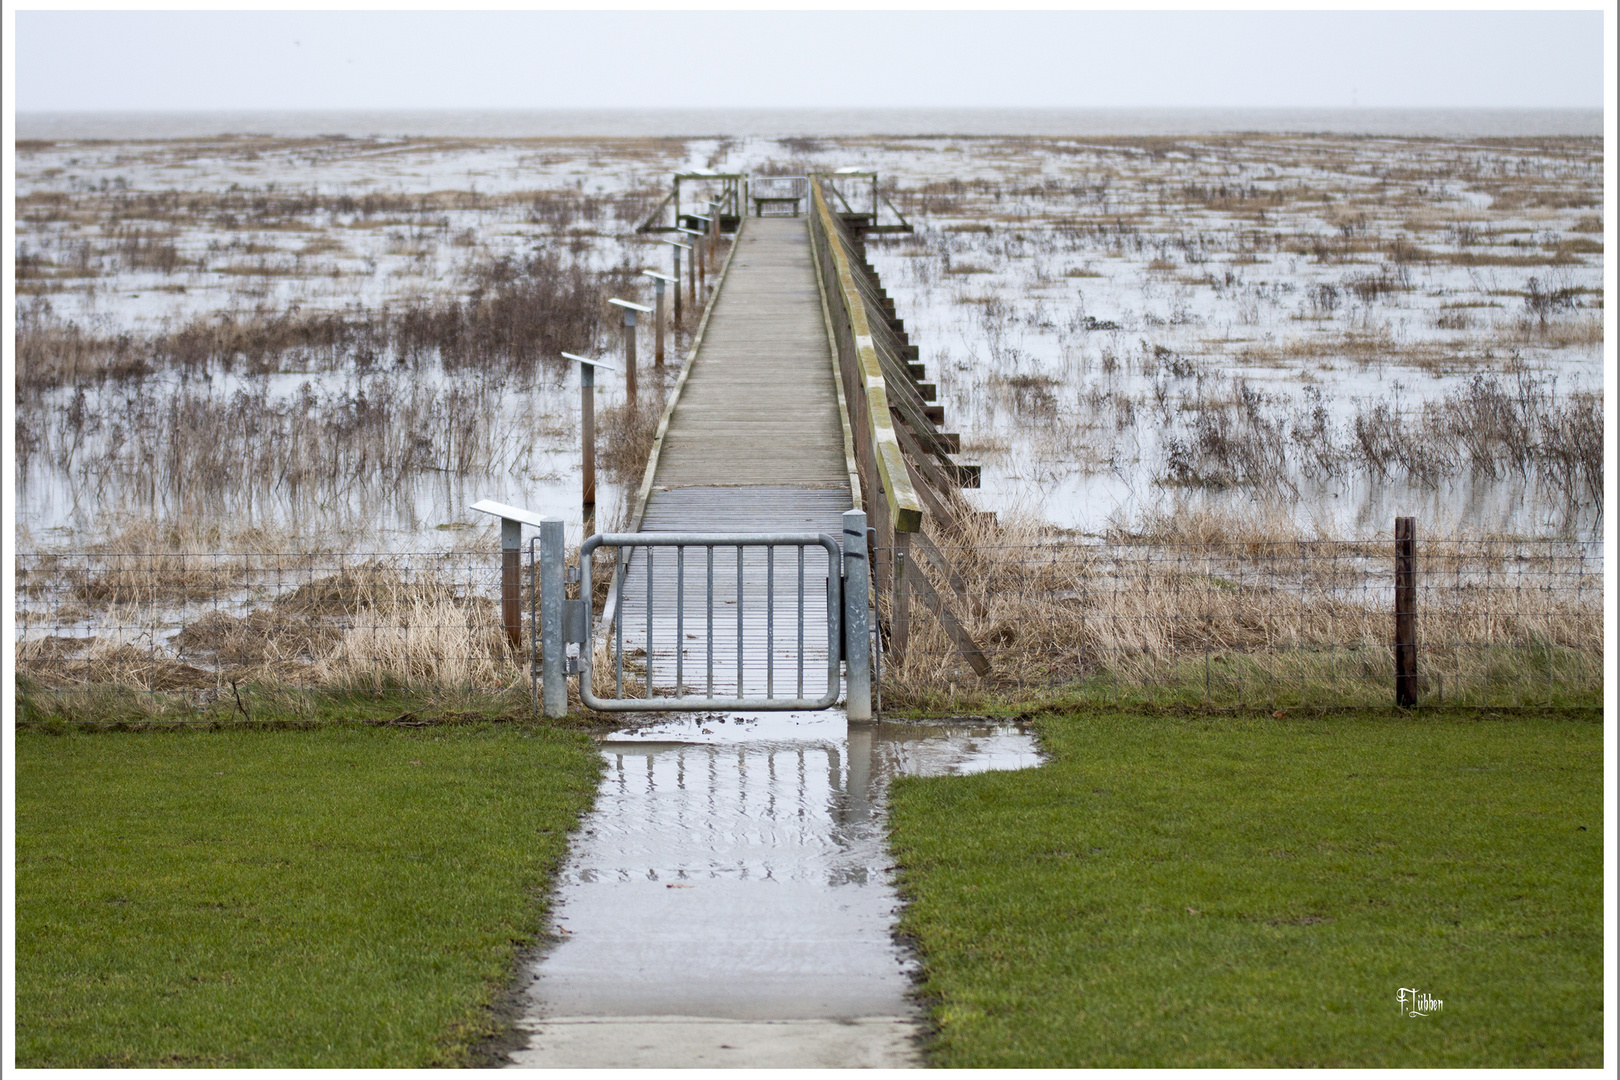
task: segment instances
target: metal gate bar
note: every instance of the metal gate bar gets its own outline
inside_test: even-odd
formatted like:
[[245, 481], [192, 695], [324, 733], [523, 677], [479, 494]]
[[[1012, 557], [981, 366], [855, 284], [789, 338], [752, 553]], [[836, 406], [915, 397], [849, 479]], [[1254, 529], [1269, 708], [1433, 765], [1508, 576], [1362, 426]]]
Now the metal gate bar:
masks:
[[[595, 615], [587, 601], [577, 620], [582, 647], [579, 664], [581, 701], [591, 708], [607, 711], [744, 709], [755, 710], [822, 709], [835, 704], [839, 695], [843, 610], [843, 553], [836, 538], [826, 533], [651, 533], [605, 534], [589, 538], [581, 548], [581, 580], [590, 582], [592, 554], [599, 548], [612, 547], [621, 553], [617, 571], [619, 600], [612, 633], [614, 697], [597, 697], [592, 680]], [[717, 696], [714, 675], [716, 657], [727, 642], [715, 640], [715, 549], [734, 552], [737, 569], [735, 596], [718, 600], [736, 605], [736, 695]], [[825, 551], [826, 683], [820, 696], [806, 697], [806, 622], [818, 620], [820, 613], [806, 604], [806, 548]], [[703, 619], [704, 676], [702, 693], [689, 693], [686, 669], [688, 606], [695, 600], [686, 587], [686, 548], [705, 548]], [[643, 591], [642, 697], [626, 697], [626, 612], [636, 589]], [[796, 673], [795, 694], [789, 698], [776, 695], [777, 617], [791, 615], [795, 622], [793, 658]], [[789, 546], [796, 550], [795, 587], [792, 599], [778, 597], [776, 548]], [[763, 625], [764, 694], [750, 693], [749, 662]], [[764, 611], [757, 611], [758, 591], [750, 597], [749, 567], [759, 565], [747, 555], [764, 550]], [[674, 548], [674, 583], [658, 579], [659, 568], [670, 564], [656, 555], [657, 548]], [[673, 667], [673, 692], [659, 693], [660, 669], [667, 675]], [[659, 594], [673, 593], [674, 612], [659, 603]], [[667, 651], [661, 643], [665, 637], [673, 639]]]

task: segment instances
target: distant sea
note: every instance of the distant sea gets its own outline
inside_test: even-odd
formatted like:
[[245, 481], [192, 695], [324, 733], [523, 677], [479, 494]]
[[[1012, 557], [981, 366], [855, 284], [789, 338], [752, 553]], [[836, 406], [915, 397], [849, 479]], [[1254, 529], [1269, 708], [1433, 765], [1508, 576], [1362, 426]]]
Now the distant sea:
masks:
[[536, 137], [703, 137], [707, 136], [834, 137], [890, 135], [1037, 136], [1209, 135], [1224, 133], [1327, 133], [1406, 137], [1471, 138], [1542, 136], [1603, 136], [1603, 110], [1407, 109], [797, 109], [537, 110], [137, 112], [21, 112], [15, 119], [18, 139], [176, 139], [238, 134], [304, 137], [328, 135], [511, 138]]

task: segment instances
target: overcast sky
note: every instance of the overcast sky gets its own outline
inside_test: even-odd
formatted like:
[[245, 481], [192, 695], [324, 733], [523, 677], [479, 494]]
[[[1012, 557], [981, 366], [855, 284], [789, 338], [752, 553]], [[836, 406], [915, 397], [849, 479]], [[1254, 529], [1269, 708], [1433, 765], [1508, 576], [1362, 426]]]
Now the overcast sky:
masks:
[[16, 107], [21, 111], [138, 109], [142, 110], [715, 107], [1411, 107], [1600, 108], [1603, 104], [1603, 17], [1598, 12], [1023, 12], [237, 12], [22, 11], [16, 14]]

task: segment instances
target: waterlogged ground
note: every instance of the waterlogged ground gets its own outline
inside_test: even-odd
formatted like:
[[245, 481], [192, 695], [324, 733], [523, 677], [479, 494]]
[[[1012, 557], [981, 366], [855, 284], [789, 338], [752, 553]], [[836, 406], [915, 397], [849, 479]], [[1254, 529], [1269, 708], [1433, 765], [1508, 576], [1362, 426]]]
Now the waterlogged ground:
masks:
[[[1601, 143], [1584, 139], [1454, 141], [1288, 136], [1132, 139], [239, 139], [18, 144], [18, 524], [26, 543], [72, 547], [137, 522], [220, 524], [405, 549], [486, 542], [486, 529], [464, 507], [485, 496], [578, 520], [577, 378], [556, 352], [616, 353], [620, 330], [605, 297], [652, 298], [641, 268], [670, 270], [669, 247], [634, 229], [663, 199], [672, 171], [707, 167], [767, 174], [868, 165], [918, 231], [868, 246], [970, 459], [985, 466], [980, 508], [1027, 512], [1091, 534], [1195, 506], [1250, 511], [1340, 535], [1384, 531], [1395, 512], [1420, 514], [1428, 531], [1593, 535], [1601, 519], [1602, 274]], [[639, 477], [632, 439], [605, 471], [600, 515], [610, 522]], [[598, 392], [607, 443], [615, 437], [619, 387], [610, 377]], [[644, 370], [644, 404], [670, 382]], [[845, 182], [854, 208], [866, 206], [867, 181]]]
[[1255, 502], [1338, 536], [1386, 530], [1394, 513], [1418, 513], [1436, 531], [1590, 534], [1601, 508], [1603, 262], [1600, 147], [1588, 142], [1485, 143], [1288, 137], [1242, 139], [908, 142], [882, 147], [916, 234], [871, 244], [872, 257], [938, 381], [948, 420], [980, 460], [995, 506], [1023, 505], [1059, 525], [1091, 531], [1192, 505], [1231, 507]]

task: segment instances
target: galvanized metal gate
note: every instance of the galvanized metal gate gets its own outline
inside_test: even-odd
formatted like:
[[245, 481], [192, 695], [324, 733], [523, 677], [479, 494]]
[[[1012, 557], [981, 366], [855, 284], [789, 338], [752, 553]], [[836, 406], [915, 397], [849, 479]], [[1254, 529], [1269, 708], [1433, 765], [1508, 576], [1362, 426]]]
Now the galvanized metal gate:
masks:
[[[847, 686], [846, 707], [855, 720], [870, 717], [869, 581], [865, 514], [852, 510], [844, 515], [843, 540], [826, 533], [633, 533], [593, 535], [581, 545], [579, 565], [563, 569], [561, 527], [544, 526], [530, 553], [532, 674], [548, 717], [566, 713], [566, 678], [577, 674], [582, 704], [603, 711], [812, 710], [833, 707]], [[613, 555], [611, 584], [600, 615], [592, 599], [595, 561], [609, 551]], [[566, 584], [580, 585], [577, 600], [564, 597]]]

